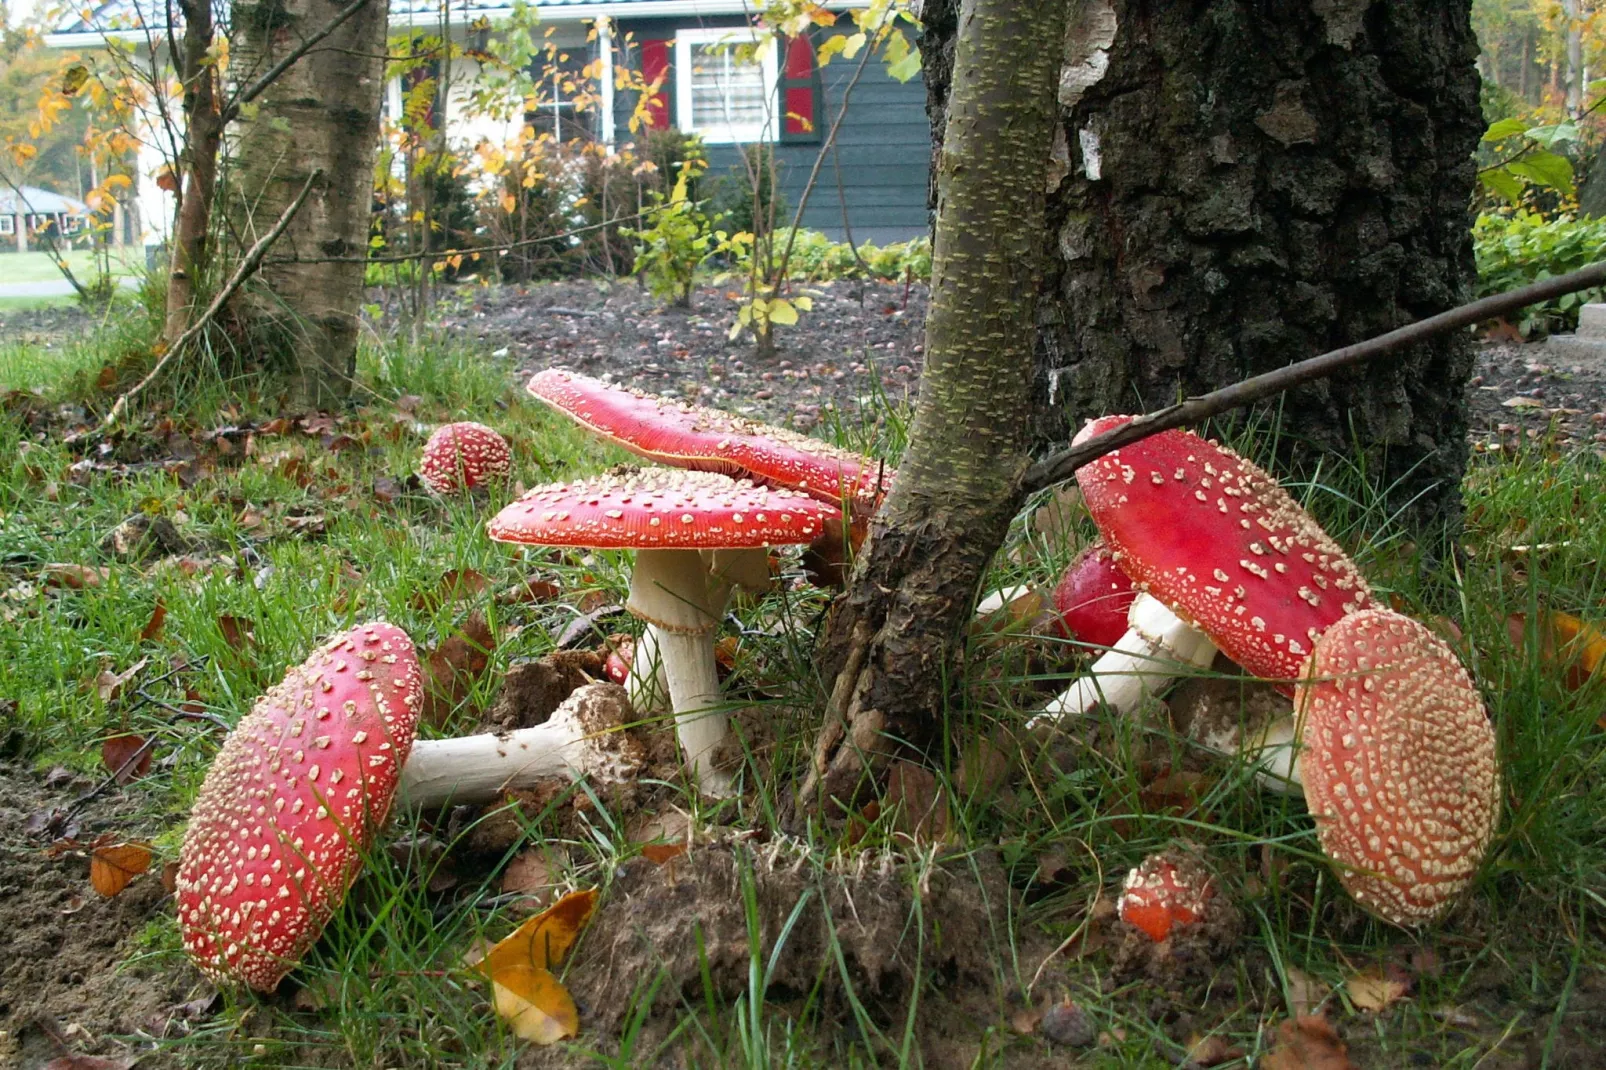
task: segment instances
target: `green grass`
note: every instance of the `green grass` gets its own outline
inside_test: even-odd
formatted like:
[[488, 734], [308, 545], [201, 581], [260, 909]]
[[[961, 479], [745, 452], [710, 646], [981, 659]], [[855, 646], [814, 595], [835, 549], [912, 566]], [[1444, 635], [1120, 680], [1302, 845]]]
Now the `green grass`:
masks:
[[[53, 257], [43, 251], [31, 250], [25, 253], [0, 252], [0, 285], [11, 283], [54, 281], [64, 278]], [[143, 249], [111, 250], [108, 261], [110, 274], [115, 277], [132, 275], [145, 270]], [[71, 250], [65, 255], [68, 265], [79, 281], [86, 284], [99, 275], [101, 268], [101, 258], [89, 250]]]
[[[1009, 992], [1077, 1000], [1106, 1038], [1078, 1066], [1178, 1066], [1180, 1032], [1219, 1033], [1253, 1059], [1267, 1049], [1266, 1025], [1290, 1011], [1303, 975], [1339, 990], [1330, 1005], [1363, 1066], [1499, 1067], [1570, 1042], [1568, 1009], [1600, 986], [1606, 869], [1605, 683], [1576, 690], [1540, 656], [1531, 624], [1544, 607], [1606, 618], [1606, 473], [1593, 454], [1557, 458], [1538, 448], [1514, 457], [1476, 456], [1466, 486], [1466, 556], [1428, 573], [1361, 472], [1334, 469], [1294, 490], [1357, 558], [1380, 593], [1417, 612], [1453, 615], [1466, 633], [1462, 651], [1496, 722], [1507, 782], [1500, 833], [1468, 902], [1439, 929], [1407, 935], [1369, 919], [1350, 903], [1324, 864], [1302, 800], [1260, 791], [1243, 765], [1204, 761], [1155, 722], [1102, 722], [1096, 737], [1039, 744], [1018, 732], [1028, 715], [1078, 667], [1062, 647], [1012, 636], [976, 648], [947, 715], [957, 754], [1000, 730], [1025, 760], [1001, 786], [987, 787], [948, 758], [935, 773], [951, 800], [954, 840], [941, 855], [899, 839], [895, 812], [858, 823], [851, 843], [840, 830], [808, 827], [797, 841], [769, 841], [811, 744], [822, 693], [806, 636], [825, 604], [818, 592], [783, 590], [746, 605], [737, 680], [762, 681], [769, 697], [747, 797], [711, 810], [667, 783], [657, 797], [694, 811], [736, 860], [740, 925], [724, 935], [746, 961], [735, 987], [711, 964], [687, 979], [668, 961], [644, 968], [615, 1034], [584, 1033], [570, 1051], [599, 1065], [652, 1065], [677, 1053], [694, 1066], [934, 1065], [933, 1036], [963, 1031], [969, 1066], [1037, 1065], [1043, 1042], [1011, 1030]], [[469, 731], [509, 663], [548, 652], [571, 614], [558, 604], [425, 603], [446, 569], [477, 569], [501, 590], [534, 569], [621, 599], [627, 580], [625, 555], [524, 553], [488, 541], [482, 521], [513, 495], [510, 488], [465, 501], [374, 491], [412, 471], [427, 425], [468, 417], [496, 425], [515, 445], [515, 478], [526, 485], [596, 471], [624, 458], [523, 398], [504, 366], [442, 338], [406, 345], [364, 344], [357, 409], [340, 428], [357, 442], [332, 453], [318, 434], [259, 432], [225, 452], [180, 424], [174, 429], [200, 446], [188, 468], [74, 474], [60, 441], [28, 431], [20, 409], [0, 416], [1, 695], [21, 699], [6, 747], [41, 771], [57, 764], [95, 773], [100, 738], [119, 729], [158, 734], [160, 765], [142, 784], [166, 853], [218, 740], [136, 695], [105, 704], [87, 682], [145, 659], [153, 698], [195, 702], [230, 723], [323, 636], [367, 619], [388, 618], [427, 649], [452, 634], [476, 605], [504, 638], [443, 732]], [[446, 855], [374, 851], [357, 892], [296, 976], [315, 994], [313, 1010], [231, 993], [220, 1013], [166, 1044], [168, 1056], [197, 1065], [512, 1066], [524, 1048], [490, 1010], [483, 981], [460, 965], [465, 947], [507, 933], [518, 920], [498, 897], [501, 865], [528, 845], [551, 848], [563, 887], [600, 886], [606, 910], [625, 864], [641, 853], [617, 804], [594, 795], [577, 811], [563, 799], [515, 813], [517, 831], [488, 857], [465, 846], [497, 815], [432, 830]], [[1172, 997], [1139, 982], [1113, 983], [1107, 950], [1047, 959], [1142, 856], [1182, 837], [1201, 844], [1245, 916], [1245, 940], [1208, 986]], [[889, 1008], [855, 971], [851, 913], [834, 896], [845, 872], [886, 863], [907, 906], [894, 940], [918, 995]], [[938, 951], [950, 926], [927, 891], [933, 866], [1002, 904], [979, 944], [996, 987], [944, 976]], [[211, 566], [198, 574], [113, 562], [97, 544], [117, 522], [137, 511], [174, 519]], [[1047, 583], [1091, 530], [1074, 512], [1057, 525], [1034, 524], [1030, 508], [1012, 529], [996, 578]], [[797, 902], [836, 903], [810, 984], [780, 992], [772, 983], [787, 943], [810, 939], [811, 923], [757, 892], [777, 885], [772, 857], [795, 869]], [[1437, 957], [1411, 997], [1376, 1017], [1348, 1007], [1342, 983], [1359, 969], [1416, 951]], [[1200, 802], [1183, 813], [1157, 812], [1143, 797], [1157, 766], [1186, 763], [1200, 771]], [[905, 414], [888, 410], [881, 419], [829, 424], [840, 439], [896, 458]], [[598, 922], [571, 960], [576, 991], [607, 969], [613, 932]], [[105, 566], [106, 583], [82, 590], [48, 590], [40, 580], [54, 561]], [[139, 965], [161, 971], [181, 961], [169, 920], [141, 935]], [[108, 460], [167, 458], [174, 441], [132, 434]], [[252, 418], [208, 393], [199, 432]], [[32, 359], [0, 356], [0, 383], [21, 383]], [[231, 647], [228, 618], [249, 623], [254, 642]], [[295, 514], [323, 516], [323, 534], [294, 531]], [[168, 611], [159, 635], [141, 636], [158, 603]], [[449, 893], [429, 890], [436, 868], [453, 869]], [[1520, 645], [1509, 637], [1513, 613], [1531, 623]], [[403, 815], [386, 842], [420, 830]], [[1544, 553], [1511, 552], [1510, 546], [1555, 543]], [[1448, 1007], [1475, 1017], [1477, 1028], [1460, 1027]], [[998, 866], [1013, 895], [985, 876]], [[1187, 1019], [1155, 1020], [1155, 1007]]]

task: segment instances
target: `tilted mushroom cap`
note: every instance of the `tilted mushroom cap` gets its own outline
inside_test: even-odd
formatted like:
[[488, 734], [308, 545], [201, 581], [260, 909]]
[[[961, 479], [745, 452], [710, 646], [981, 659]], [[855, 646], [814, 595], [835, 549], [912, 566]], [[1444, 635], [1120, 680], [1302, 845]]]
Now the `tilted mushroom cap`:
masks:
[[206, 777], [194, 807], [181, 852], [175, 895], [184, 947], [203, 974], [215, 981], [233, 980], [270, 992], [317, 938], [356, 875], [364, 851], [387, 812], [414, 736], [422, 695], [419, 664], [409, 637], [393, 625], [373, 622], [333, 638], [260, 699], [225, 741]]
[[433, 492], [444, 494], [507, 478], [511, 467], [511, 452], [505, 439], [492, 428], [475, 422], [457, 422], [438, 427], [424, 446], [419, 474], [421, 481]]
[[1377, 915], [1398, 925], [1425, 924], [1441, 913], [1472, 878], [1491, 839], [1498, 817], [1500, 784], [1494, 732], [1470, 677], [1448, 646], [1421, 623], [1390, 610], [1375, 608], [1353, 614], [1329, 628], [1317, 645], [1296, 694], [1296, 709], [1304, 717], [1299, 772], [1324, 852], [1338, 865], [1340, 881], [1355, 899]]
[[[1210, 637], [1227, 656], [1256, 676], [1292, 682], [1323, 631], [1344, 616], [1368, 605], [1369, 588], [1353, 562], [1269, 474], [1226, 448], [1183, 430], [1167, 430], [1120, 448], [1079, 469], [1077, 479], [1092, 518], [1131, 579]], [[1090, 422], [1077, 437], [1077, 442], [1130, 421], [1130, 416], [1109, 416]]]
[[1117, 902], [1118, 916], [1156, 942], [1166, 939], [1174, 929], [1194, 923], [1202, 918], [1215, 894], [1214, 877], [1198, 858], [1181, 851], [1151, 855], [1129, 872], [1123, 883], [1122, 893]]
[[534, 488], [488, 521], [488, 533], [493, 540], [531, 545], [650, 549], [733, 549], [809, 543], [818, 535], [825, 520], [841, 515], [839, 509], [800, 493], [772, 489], [716, 473], [675, 469], [645, 468]]
[[786, 429], [770, 426], [727, 413], [621, 387], [562, 369], [548, 369], [535, 375], [526, 386], [531, 394], [596, 433], [647, 459], [676, 467], [719, 472], [771, 486], [799, 490], [830, 504], [847, 498], [866, 512], [872, 511], [893, 480], [894, 471], [876, 461]]
[[1065, 570], [1051, 593], [1061, 632], [1068, 638], [1099, 647], [1113, 647], [1127, 631], [1129, 610], [1136, 596], [1132, 581], [1116, 564], [1113, 552], [1100, 540], [1085, 549]]

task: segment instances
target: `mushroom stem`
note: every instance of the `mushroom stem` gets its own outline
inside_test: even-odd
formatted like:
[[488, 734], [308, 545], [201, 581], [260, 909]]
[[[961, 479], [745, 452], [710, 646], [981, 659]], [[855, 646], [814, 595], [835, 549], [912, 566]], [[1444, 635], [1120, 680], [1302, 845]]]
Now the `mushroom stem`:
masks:
[[703, 556], [695, 549], [640, 549], [638, 553], [627, 608], [656, 630], [657, 652], [684, 756], [695, 772], [705, 794], [727, 794], [730, 789], [729, 778], [714, 768], [715, 750], [728, 734], [728, 717], [718, 709], [720, 698], [712, 632], [723, 610], [710, 605], [710, 572]]
[[586, 777], [605, 783], [619, 783], [637, 775], [645, 754], [639, 742], [624, 727], [628, 709], [614, 684], [589, 684], [575, 690], [542, 725], [510, 732], [416, 742], [401, 772], [398, 800], [405, 808], [432, 809], [448, 803], [475, 804], [495, 801], [506, 790], [529, 787], [542, 780], [556, 777], [574, 781]]
[[[769, 583], [769, 551], [763, 548], [700, 550], [708, 571], [708, 604], [716, 623], [723, 617], [737, 587], [756, 592], [764, 589]], [[642, 713], [669, 708], [669, 689], [660, 654], [660, 629], [650, 622], [644, 629], [632, 655], [630, 674], [626, 685], [633, 708]]]
[[1160, 692], [1186, 669], [1208, 667], [1216, 655], [1216, 647], [1204, 634], [1180, 619], [1160, 601], [1146, 594], [1139, 594], [1130, 609], [1128, 630], [1109, 651], [1102, 655], [1075, 685], [1048, 704], [1031, 722], [1033, 726], [1088, 712], [1101, 702], [1122, 714], [1132, 711], [1147, 697]]

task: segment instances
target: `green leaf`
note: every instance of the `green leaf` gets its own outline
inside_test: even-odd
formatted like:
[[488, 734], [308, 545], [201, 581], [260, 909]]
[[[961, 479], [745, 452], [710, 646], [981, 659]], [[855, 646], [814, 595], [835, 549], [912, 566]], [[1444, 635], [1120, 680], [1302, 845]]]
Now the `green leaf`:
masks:
[[917, 50], [911, 50], [907, 56], [895, 63], [889, 64], [886, 70], [889, 76], [902, 83], [906, 83], [918, 74], [921, 69], [921, 53]]
[[1575, 141], [1579, 138], [1580, 132], [1578, 125], [1572, 121], [1533, 127], [1526, 130], [1526, 136], [1548, 149], [1553, 148], [1556, 143], [1563, 141]]
[[1521, 181], [1503, 167], [1481, 172], [1479, 176], [1480, 181], [1492, 191], [1514, 205], [1520, 202], [1523, 189]]
[[798, 313], [792, 302], [784, 299], [775, 299], [769, 302], [768, 317], [770, 323], [785, 326], [795, 325], [799, 319]]
[[1572, 164], [1565, 157], [1555, 153], [1541, 151], [1528, 154], [1507, 164], [1506, 169], [1518, 176], [1525, 177], [1543, 186], [1548, 186], [1570, 196], [1574, 192]]
[[1512, 136], [1525, 134], [1528, 129], [1527, 123], [1522, 120], [1514, 118], [1506, 118], [1493, 123], [1485, 132], [1482, 138], [1483, 142], [1496, 142]]

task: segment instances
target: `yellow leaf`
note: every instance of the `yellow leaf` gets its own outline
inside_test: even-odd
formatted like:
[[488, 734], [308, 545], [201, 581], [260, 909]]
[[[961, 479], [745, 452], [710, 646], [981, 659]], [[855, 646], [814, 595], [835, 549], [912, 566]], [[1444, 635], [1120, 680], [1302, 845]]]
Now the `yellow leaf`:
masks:
[[129, 842], [98, 846], [92, 850], [90, 862], [90, 880], [95, 891], [103, 897], [110, 898], [119, 894], [134, 877], [148, 869], [152, 860], [152, 850], [148, 844], [137, 842]]
[[792, 303], [801, 311], [812, 311], [812, 298], [807, 295], [801, 295], [792, 299]]
[[799, 319], [798, 313], [792, 302], [784, 299], [775, 299], [769, 302], [768, 318], [771, 323], [786, 326], [795, 325]]
[[516, 198], [511, 193], [503, 192], [500, 197], [500, 205], [503, 212], [509, 214], [513, 213], [517, 204]]
[[578, 1013], [572, 998], [565, 988], [547, 969], [524, 965], [514, 965], [499, 971], [492, 981], [494, 1010], [518, 1037], [546, 1046], [578, 1033]]
[[568, 894], [546, 911], [527, 920], [513, 933], [495, 945], [477, 967], [487, 976], [497, 980], [503, 970], [516, 966], [530, 966], [545, 969], [559, 965], [594, 912], [597, 896], [595, 888]]
[[[1566, 686], [1572, 690], [1581, 689], [1602, 671], [1602, 666], [1606, 664], [1606, 634], [1596, 627], [1568, 613], [1552, 610], [1541, 610], [1537, 624], [1540, 659], [1548, 667], [1565, 670]], [[1526, 614], [1514, 614], [1507, 618], [1508, 632], [1514, 644], [1520, 646], [1524, 641]], [[1606, 715], [1602, 715], [1599, 723], [1606, 728]]]
[[1351, 1002], [1357, 1007], [1374, 1013], [1383, 1011], [1403, 997], [1408, 989], [1405, 983], [1386, 977], [1381, 971], [1370, 969], [1351, 977], [1345, 983]]

